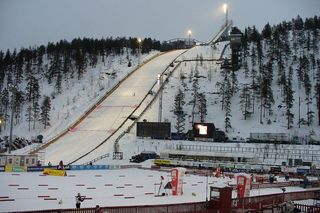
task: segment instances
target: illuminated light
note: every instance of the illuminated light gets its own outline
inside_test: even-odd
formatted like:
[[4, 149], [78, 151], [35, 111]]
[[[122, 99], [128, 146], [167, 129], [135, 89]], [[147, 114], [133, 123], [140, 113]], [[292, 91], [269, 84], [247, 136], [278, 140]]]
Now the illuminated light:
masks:
[[223, 6], [224, 13], [227, 13], [228, 6], [229, 5], [225, 4]]
[[203, 125], [198, 125], [199, 133], [201, 135], [207, 135], [207, 133], [208, 127]]

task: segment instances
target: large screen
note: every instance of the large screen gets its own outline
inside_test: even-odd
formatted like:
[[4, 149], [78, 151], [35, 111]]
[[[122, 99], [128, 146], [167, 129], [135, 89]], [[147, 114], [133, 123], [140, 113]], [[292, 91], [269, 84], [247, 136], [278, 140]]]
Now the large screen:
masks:
[[137, 122], [137, 136], [140, 137], [150, 137], [156, 139], [167, 139], [171, 137], [171, 123], [165, 122]]
[[213, 123], [194, 123], [193, 126], [193, 132], [194, 138], [212, 138], [214, 137], [215, 127]]

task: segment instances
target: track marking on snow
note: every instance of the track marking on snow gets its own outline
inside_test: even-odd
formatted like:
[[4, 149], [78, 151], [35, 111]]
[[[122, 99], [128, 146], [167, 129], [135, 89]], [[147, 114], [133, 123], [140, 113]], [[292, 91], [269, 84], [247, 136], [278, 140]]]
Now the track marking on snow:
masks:
[[117, 197], [120, 196], [124, 196], [124, 194], [116, 194], [112, 195]]
[[38, 184], [38, 186], [48, 186], [48, 184]]
[[15, 199], [11, 199], [9, 198], [7, 199], [0, 199], [0, 202], [7, 201], [15, 201]]
[[76, 186], [85, 186], [85, 184], [76, 184]]
[[57, 200], [57, 198], [44, 198], [44, 200]]
[[132, 199], [136, 198], [132, 196], [130, 197], [123, 197], [126, 199]]
[[29, 188], [25, 187], [20, 187], [22, 188], [17, 188], [17, 190], [29, 190]]
[[38, 198], [49, 198], [51, 196], [45, 195], [39, 195]]
[[48, 188], [48, 190], [58, 190], [60, 188]]
[[106, 184], [103, 186], [113, 186], [113, 184]]
[[19, 186], [19, 184], [10, 184], [7, 186]]

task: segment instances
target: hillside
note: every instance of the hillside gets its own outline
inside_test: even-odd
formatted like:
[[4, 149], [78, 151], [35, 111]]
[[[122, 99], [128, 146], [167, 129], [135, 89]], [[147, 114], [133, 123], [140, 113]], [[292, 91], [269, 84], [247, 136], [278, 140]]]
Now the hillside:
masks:
[[[310, 134], [320, 135], [318, 111], [320, 79], [319, 38], [319, 26], [308, 24], [312, 19], [305, 22], [304, 27], [300, 26], [302, 20], [298, 19], [288, 23], [283, 23], [272, 27], [267, 24], [261, 34], [254, 28], [246, 28], [244, 35], [244, 41], [242, 49], [242, 65], [240, 69], [234, 72], [227, 69], [222, 69], [219, 62], [214, 62], [203, 60], [212, 58], [219, 59], [219, 55], [214, 55], [225, 46], [221, 42], [215, 47], [199, 46], [191, 49], [184, 55], [179, 60], [188, 60], [182, 64], [172, 76], [163, 93], [163, 120], [171, 122], [171, 132], [185, 132], [192, 129], [192, 122], [202, 122], [213, 123], [219, 129], [225, 131], [230, 140], [245, 141], [251, 133], [286, 133], [297, 142], [304, 143], [308, 142]], [[158, 106], [156, 103], [143, 119], [150, 121], [158, 120], [153, 115], [157, 114]], [[228, 45], [223, 58], [231, 58], [231, 51]], [[183, 110], [183, 116], [176, 114], [178, 104], [180, 113]]]
[[[236, 71], [221, 68], [220, 54], [225, 47], [223, 58], [231, 58], [231, 49], [225, 42], [221, 42], [212, 47], [208, 46], [196, 46], [180, 57], [177, 61], [184, 61], [173, 74], [163, 92], [162, 121], [171, 122], [172, 132], [186, 132], [191, 129], [193, 122], [201, 122], [214, 123], [216, 128], [225, 132], [230, 140], [245, 141], [251, 133], [288, 133], [290, 138], [302, 143], [308, 142], [309, 134], [320, 135], [318, 111], [320, 72], [319, 47], [319, 21], [317, 17], [304, 20], [298, 17], [290, 22], [284, 22], [275, 26], [266, 25], [260, 34], [254, 27], [244, 29], [243, 42], [241, 53], [241, 68]], [[51, 98], [50, 125], [45, 128], [41, 122], [37, 122], [33, 119], [26, 119], [27, 105], [23, 106], [15, 118], [13, 133], [14, 137], [34, 138], [41, 134], [48, 140], [53, 137], [75, 121], [119, 80], [141, 62], [142, 58], [151, 57], [155, 52], [143, 56], [139, 56], [139, 49], [128, 49], [123, 45], [120, 49], [114, 49], [110, 52], [98, 53], [98, 58], [92, 57], [89, 52], [85, 54], [86, 64], [85, 72], [81, 73], [81, 78], [70, 78], [70, 74], [66, 75], [60, 86], [63, 91], [59, 94], [57, 84], [53, 87], [49, 81], [42, 81], [38, 74], [39, 86], [43, 91], [42, 98], [46, 96]], [[1, 129], [1, 137], [8, 136], [10, 112], [9, 108], [1, 104], [1, 109], [6, 121]], [[55, 50], [42, 57], [44, 61], [40, 68], [47, 70], [55, 66]], [[140, 120], [157, 121], [158, 109], [158, 104], [154, 104]], [[2, 63], [2, 69], [19, 69], [18, 55], [12, 66]], [[9, 74], [3, 77], [2, 92], [6, 91], [11, 78]], [[75, 50], [71, 70], [78, 68], [81, 64], [77, 63], [77, 52]], [[20, 91], [28, 87], [27, 79], [20, 82]], [[21, 69], [27, 73], [30, 62], [26, 60]], [[35, 73], [39, 67], [35, 60], [31, 67]], [[150, 47], [142, 47], [142, 52], [149, 53]], [[180, 105], [179, 111], [183, 114], [177, 115], [177, 105]], [[128, 61], [132, 62], [132, 67], [128, 67]], [[2, 62], [7, 60], [2, 54]], [[55, 74], [55, 80], [60, 75]], [[32, 56], [34, 60], [38, 57]]]
[[[146, 60], [159, 52], [154, 50], [156, 41], [149, 39], [143, 39], [144, 44], [139, 46], [136, 38], [131, 38], [127, 39], [123, 38], [94, 40], [85, 38], [83, 39], [75, 39], [71, 42], [61, 41], [55, 44], [50, 43], [46, 46], [43, 46], [11, 52], [8, 50], [5, 54], [0, 52], [1, 85], [0, 118], [3, 122], [0, 126], [0, 141], [8, 142], [9, 138], [11, 123], [11, 116], [13, 111], [12, 139], [23, 143], [37, 141], [37, 136], [41, 134], [46, 142], [67, 128], [77, 120], [115, 85], [125, 76]], [[5, 151], [5, 145], [1, 142], [1, 149]], [[11, 108], [15, 102], [15, 109]]]

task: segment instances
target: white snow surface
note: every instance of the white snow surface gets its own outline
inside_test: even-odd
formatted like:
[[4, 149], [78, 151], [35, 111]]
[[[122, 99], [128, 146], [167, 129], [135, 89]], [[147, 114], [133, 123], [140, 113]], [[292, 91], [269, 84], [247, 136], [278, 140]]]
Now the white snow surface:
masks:
[[[155, 197], [159, 190], [159, 184], [163, 175], [165, 184], [172, 179], [169, 172], [161, 172], [153, 170], [143, 169], [121, 169], [119, 170], [95, 170], [73, 171], [67, 171], [68, 176], [63, 177], [59, 176], [43, 176], [40, 172], [17, 173], [1, 173], [0, 178], [0, 196], [7, 196], [15, 201], [0, 202], [0, 212], [37, 210], [42, 209], [52, 209], [75, 208], [75, 197], [78, 193], [91, 199], [85, 200], [81, 205], [82, 208], [92, 208], [98, 205], [103, 207], [120, 206], [149, 205], [180, 203], [191, 202], [204, 202], [206, 199], [206, 186], [209, 197], [209, 186], [217, 186], [235, 184], [235, 179], [223, 178], [200, 176], [188, 174], [184, 177], [183, 196], [172, 196], [170, 190], [167, 190], [168, 196], [160, 197]], [[251, 196], [280, 193], [282, 192], [280, 188], [268, 188], [262, 189], [251, 190], [250, 195]], [[286, 187], [286, 192], [301, 191], [306, 189], [298, 187]], [[56, 200], [44, 200], [44, 198], [39, 196], [50, 196], [47, 198], [56, 198]], [[160, 193], [166, 192], [162, 187]], [[278, 178], [278, 181], [283, 181], [283, 178]], [[28, 188], [24, 190], [20, 190], [17, 188]], [[125, 197], [135, 197], [126, 200]], [[236, 197], [235, 190], [232, 197]], [[120, 194], [124, 196], [113, 196]]]

